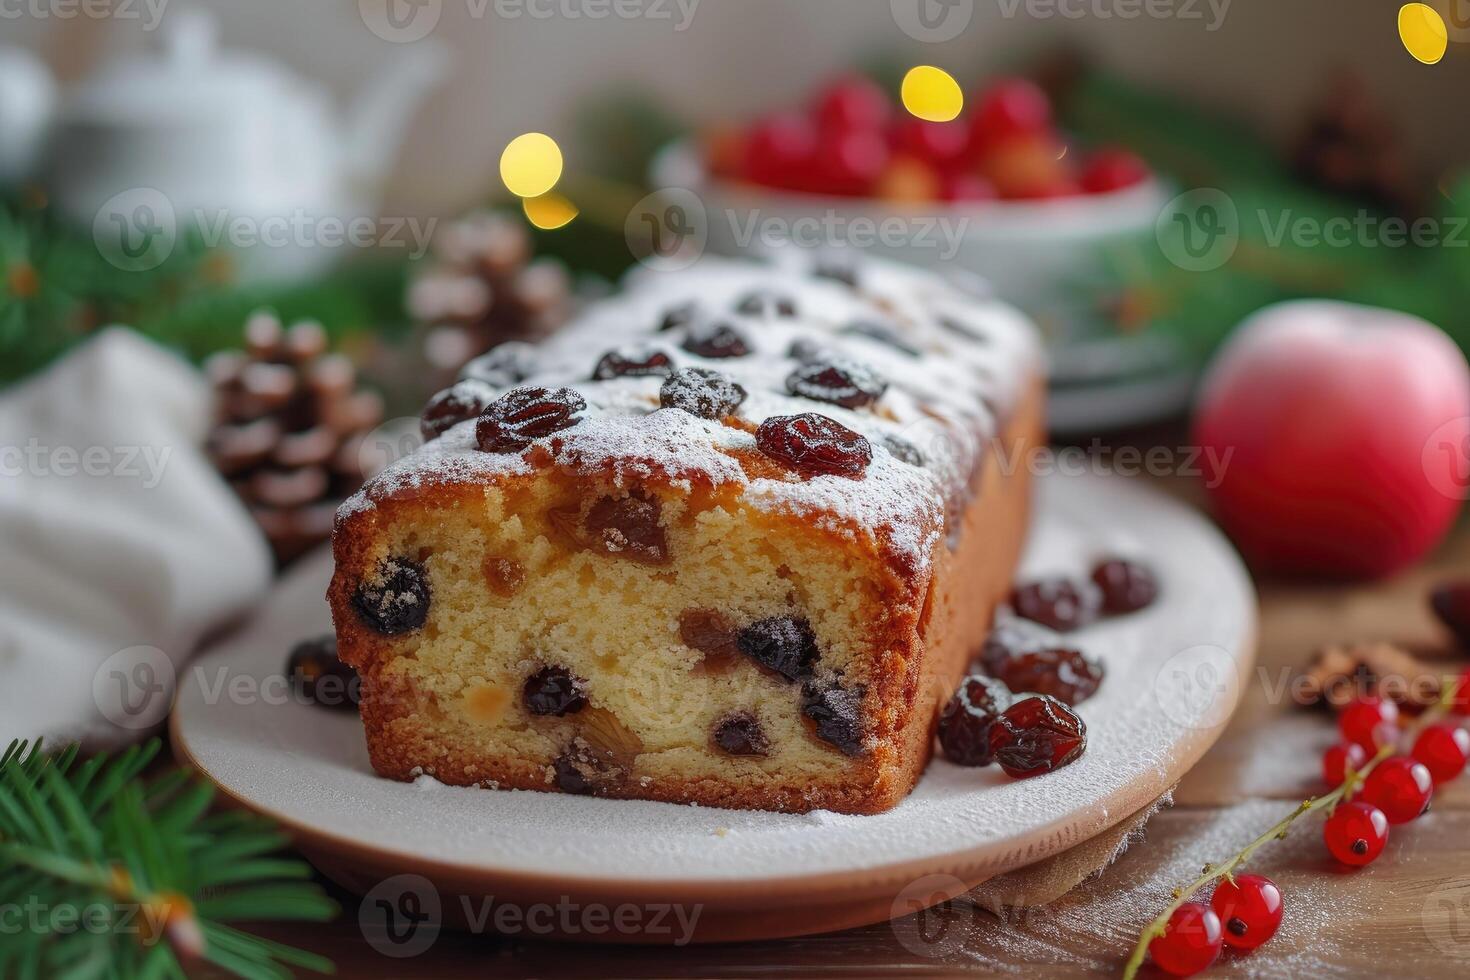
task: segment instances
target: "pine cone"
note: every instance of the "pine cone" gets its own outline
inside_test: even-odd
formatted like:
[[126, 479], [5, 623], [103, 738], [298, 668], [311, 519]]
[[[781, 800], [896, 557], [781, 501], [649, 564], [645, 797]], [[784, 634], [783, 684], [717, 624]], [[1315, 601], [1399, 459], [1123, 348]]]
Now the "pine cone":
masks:
[[530, 234], [521, 222], [500, 213], [476, 212], [448, 224], [434, 240], [436, 261], [410, 285], [407, 303], [412, 318], [426, 325], [425, 353], [432, 366], [452, 376], [470, 359], [505, 341], [538, 341], [563, 324], [569, 311], [570, 281], [564, 266], [552, 259], [534, 259]]
[[272, 313], [254, 313], [245, 326], [245, 351], [225, 351], [211, 357], [204, 367], [216, 391], [216, 423], [205, 445], [211, 459], [245, 503], [272, 545], [278, 564], [283, 565], [330, 537], [336, 508], [363, 484], [364, 476], [357, 451], [363, 438], [383, 420], [383, 400], [375, 393], [359, 389], [355, 369], [345, 357], [327, 352], [327, 337], [320, 324], [302, 320], [286, 330]]
[[1405, 216], [1418, 212], [1419, 199], [1399, 129], [1391, 116], [1375, 100], [1360, 75], [1344, 70], [1333, 79], [1324, 97], [1311, 110], [1296, 143], [1295, 160], [1300, 175], [1323, 190], [1361, 200]]

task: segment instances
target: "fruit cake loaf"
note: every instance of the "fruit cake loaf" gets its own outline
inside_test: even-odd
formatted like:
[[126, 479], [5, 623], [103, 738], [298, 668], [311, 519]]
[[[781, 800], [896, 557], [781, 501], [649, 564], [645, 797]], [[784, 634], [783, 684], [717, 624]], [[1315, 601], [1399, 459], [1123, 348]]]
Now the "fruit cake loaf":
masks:
[[1041, 362], [1033, 330], [1020, 315], [973, 288], [896, 265], [795, 256], [780, 267], [710, 260], [678, 273], [637, 272], [622, 296], [604, 301], [543, 345], [505, 344], [469, 365], [462, 380], [430, 401], [421, 422], [428, 443], [375, 478], [338, 513], [331, 601], [341, 658], [363, 674], [362, 712], [372, 764], [381, 775], [408, 780], [423, 772], [449, 784], [568, 792], [768, 810], [873, 813], [893, 806], [915, 785], [931, 754], [935, 714], [982, 640], [994, 606], [1008, 589], [1028, 517], [1028, 453], [1041, 436]]

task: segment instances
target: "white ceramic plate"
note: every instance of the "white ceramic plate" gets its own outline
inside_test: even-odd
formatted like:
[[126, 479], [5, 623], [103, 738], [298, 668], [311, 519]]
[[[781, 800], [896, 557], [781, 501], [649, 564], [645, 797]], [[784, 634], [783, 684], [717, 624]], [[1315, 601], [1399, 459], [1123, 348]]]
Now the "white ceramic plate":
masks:
[[[875, 816], [795, 815], [444, 786], [426, 778], [409, 785], [377, 778], [370, 769], [357, 717], [296, 702], [279, 681], [288, 649], [299, 639], [331, 628], [323, 596], [330, 574], [330, 556], [317, 554], [286, 578], [249, 626], [184, 671], [171, 724], [176, 748], [236, 800], [283, 823], [322, 870], [356, 892], [368, 892], [389, 875], [423, 874], [443, 893], [496, 896], [498, 901], [683, 901], [701, 906], [699, 939], [745, 939], [812, 932], [876, 921], [912, 911], [916, 881], [927, 904], [1086, 840], [1147, 805], [1181, 777], [1219, 735], [1235, 705], [1254, 657], [1255, 605], [1251, 583], [1232, 549], [1205, 518], [1141, 483], [1111, 477], [1052, 475], [1039, 479], [1037, 518], [1022, 574], [1083, 573], [1101, 555], [1133, 555], [1153, 565], [1164, 584], [1160, 600], [1147, 611], [1099, 623], [1068, 638], [1108, 668], [1100, 693], [1079, 708], [1090, 730], [1086, 755], [1064, 770], [1028, 781], [1012, 781], [995, 769], [964, 769], [937, 759], [912, 795], [892, 811]], [[606, 935], [594, 938], [647, 942], [658, 937]]]

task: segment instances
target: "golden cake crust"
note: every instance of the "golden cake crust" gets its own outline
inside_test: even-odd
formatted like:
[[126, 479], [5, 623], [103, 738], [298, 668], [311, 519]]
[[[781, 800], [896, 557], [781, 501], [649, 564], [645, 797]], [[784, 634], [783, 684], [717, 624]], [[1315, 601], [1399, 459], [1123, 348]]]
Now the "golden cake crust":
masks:
[[[1002, 473], [1004, 459], [1020, 460], [1043, 443], [1042, 390], [1038, 380], [1007, 425], [1001, 443], [1006, 452], [992, 454], [980, 478], [980, 490], [965, 513], [959, 547], [952, 551], [940, 544], [925, 612], [927, 622], [913, 624], [914, 635], [892, 637], [892, 650], [924, 646], [927, 658], [909, 658], [885, 687], [869, 689], [863, 706], [883, 723], [883, 747], [833, 785], [812, 785], [804, 780], [743, 788], [719, 779], [663, 779], [648, 787], [612, 787], [604, 795], [723, 807], [802, 812], [814, 809], [863, 814], [882, 812], [897, 804], [916, 784], [931, 758], [937, 709], [953, 689], [988, 628], [994, 610], [1007, 593], [1029, 521], [1031, 490], [1030, 469], [1024, 464]], [[393, 520], [392, 501], [385, 500], [374, 510], [348, 515], [335, 536], [336, 575], [327, 594], [337, 625], [341, 657], [363, 674], [364, 696], [361, 708], [371, 762], [381, 776], [407, 781], [427, 773], [446, 785], [536, 790], [552, 789], [553, 776], [546, 765], [484, 753], [464, 744], [445, 744], [423, 720], [428, 698], [411, 683], [381, 670], [395, 655], [395, 642], [364, 626], [352, 610], [352, 591], [360, 570], [371, 566], [372, 523]], [[428, 500], [441, 508], [457, 497], [469, 503], [484, 492], [473, 484], [440, 486], [424, 490], [405, 505], [417, 508]], [[906, 598], [895, 583], [881, 593], [880, 601], [895, 605]], [[792, 521], [787, 533], [811, 533], [809, 528]], [[900, 736], [893, 746], [884, 737]]]
[[[1044, 388], [1025, 327], [990, 307], [980, 328], [959, 327], [948, 293], [918, 303], [940, 309], [937, 329], [903, 306], [911, 274], [882, 274], [870, 294], [848, 299], [822, 284], [800, 303], [886, 316], [914, 332], [901, 363], [882, 364], [899, 381], [871, 408], [828, 406], [756, 386], [788, 372], [803, 330], [826, 330], [823, 342], [873, 358], [870, 326], [855, 343], [836, 317], [766, 324], [740, 362], [711, 361], [751, 392], [739, 413], [711, 421], [658, 405], [658, 377], [576, 385], [594, 403], [586, 418], [514, 452], [479, 452], [472, 413], [343, 507], [334, 536], [336, 571], [329, 592], [341, 657], [364, 677], [361, 710], [372, 765], [383, 776], [505, 789], [591, 791], [603, 796], [789, 811], [880, 812], [911, 791], [931, 757], [937, 706], [953, 689], [1009, 585], [1027, 524], [1030, 488], [1027, 454], [1042, 442]], [[705, 607], [743, 622], [800, 615], [820, 655], [801, 680], [736, 656], [733, 668], [682, 635], [677, 616]], [[756, 449], [755, 421], [813, 408], [866, 436], [873, 448], [866, 472], [856, 479], [804, 474]], [[363, 607], [363, 583], [381, 577], [384, 560], [415, 565], [429, 592], [408, 597], [426, 607], [407, 629], [384, 630]], [[585, 686], [585, 698], [564, 713], [535, 710], [520, 685], [551, 668]], [[821, 732], [808, 709], [813, 690], [856, 698], [857, 736]], [[773, 744], [753, 754], [713, 748], [710, 723], [748, 715]], [[573, 381], [589, 334], [603, 336], [595, 319], [545, 359], [548, 381]], [[607, 515], [650, 511], [658, 541], [637, 550], [638, 526], [590, 534], [597, 508]], [[524, 378], [474, 378], [455, 396], [473, 405]], [[700, 295], [751, 288], [745, 272]]]

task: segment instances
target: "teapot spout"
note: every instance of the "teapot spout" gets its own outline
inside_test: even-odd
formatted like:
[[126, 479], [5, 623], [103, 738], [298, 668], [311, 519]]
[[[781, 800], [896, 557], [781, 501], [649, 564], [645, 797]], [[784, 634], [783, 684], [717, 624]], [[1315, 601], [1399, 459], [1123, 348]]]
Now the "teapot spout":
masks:
[[446, 46], [430, 40], [422, 40], [412, 44], [394, 46], [399, 49], [391, 59], [385, 60], [349, 109], [343, 151], [344, 169], [368, 200], [376, 200], [383, 183], [389, 175], [405, 130], [415, 110], [428, 93], [447, 75], [450, 57]]

